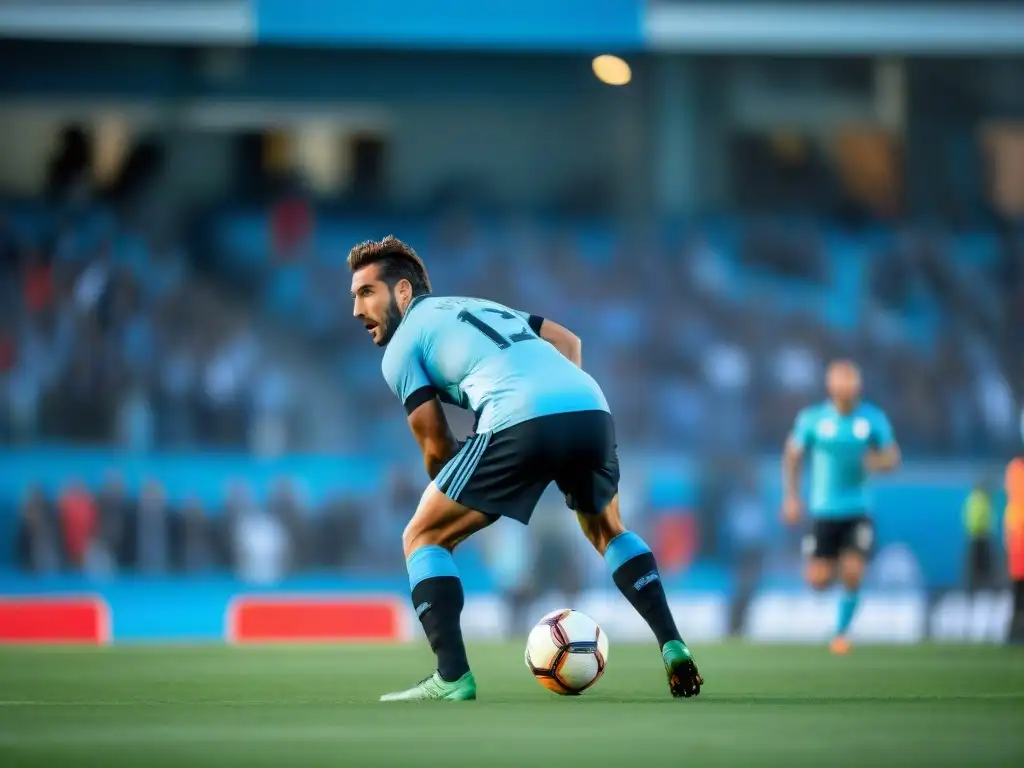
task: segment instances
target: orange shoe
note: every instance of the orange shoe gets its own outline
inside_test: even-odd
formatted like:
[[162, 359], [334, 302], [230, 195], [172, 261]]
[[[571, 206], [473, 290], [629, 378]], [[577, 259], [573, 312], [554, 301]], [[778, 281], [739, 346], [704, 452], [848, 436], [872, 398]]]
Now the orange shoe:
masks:
[[833, 654], [840, 655], [845, 655], [849, 653], [851, 649], [851, 644], [844, 636], [837, 636], [832, 639], [830, 645], [830, 649]]

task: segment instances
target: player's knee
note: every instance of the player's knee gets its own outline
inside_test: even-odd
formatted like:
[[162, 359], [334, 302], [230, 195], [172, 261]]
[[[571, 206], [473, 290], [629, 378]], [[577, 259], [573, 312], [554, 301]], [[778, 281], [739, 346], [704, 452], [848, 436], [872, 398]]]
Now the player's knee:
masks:
[[807, 579], [808, 584], [814, 591], [825, 591], [830, 587], [832, 579], [818, 575], [809, 575]]
[[816, 562], [810, 564], [805, 571], [805, 577], [806, 581], [811, 588], [815, 590], [824, 590], [828, 588], [832, 581], [832, 569], [830, 565], [823, 563]]
[[403, 531], [402, 539], [404, 555], [407, 559], [415, 551], [426, 546], [441, 546], [449, 550], [453, 549], [453, 543], [446, 541], [442, 531], [438, 531], [424, 525], [414, 517]]
[[859, 589], [863, 580], [865, 567], [862, 557], [850, 555], [843, 559], [840, 572], [840, 578], [844, 587], [850, 590], [854, 590]]

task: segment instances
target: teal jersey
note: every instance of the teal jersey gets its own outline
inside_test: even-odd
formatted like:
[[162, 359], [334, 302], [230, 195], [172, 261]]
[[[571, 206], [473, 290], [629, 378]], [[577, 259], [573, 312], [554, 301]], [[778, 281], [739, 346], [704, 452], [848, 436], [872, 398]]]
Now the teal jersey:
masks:
[[484, 299], [427, 296], [415, 298], [387, 346], [381, 366], [385, 380], [409, 412], [435, 396], [477, 414], [477, 432], [495, 432], [528, 420], [552, 414], [590, 410], [610, 411], [606, 400], [596, 381], [537, 335], [542, 319]]
[[871, 503], [867, 472], [864, 465], [866, 452], [872, 449], [884, 449], [894, 442], [893, 430], [883, 410], [869, 404], [860, 404], [849, 414], [841, 414], [830, 401], [806, 408], [798, 415], [790, 438], [791, 442], [804, 451], [810, 462], [810, 497], [808, 506], [812, 516], [824, 518], [841, 518], [869, 512]]

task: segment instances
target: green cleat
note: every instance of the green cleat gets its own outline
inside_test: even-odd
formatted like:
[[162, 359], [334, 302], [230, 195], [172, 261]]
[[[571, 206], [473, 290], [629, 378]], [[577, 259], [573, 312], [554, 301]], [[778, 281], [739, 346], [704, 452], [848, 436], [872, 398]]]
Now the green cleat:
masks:
[[437, 672], [426, 678], [414, 687], [404, 691], [386, 694], [380, 697], [381, 702], [436, 700], [457, 701], [475, 700], [477, 690], [474, 676], [471, 671], [466, 673], [456, 681], [450, 682], [443, 680]]
[[662, 649], [662, 654], [670, 689], [672, 696], [677, 698], [682, 697], [687, 698], [698, 695], [704, 682], [698, 671], [690, 651], [682, 641], [669, 641]]

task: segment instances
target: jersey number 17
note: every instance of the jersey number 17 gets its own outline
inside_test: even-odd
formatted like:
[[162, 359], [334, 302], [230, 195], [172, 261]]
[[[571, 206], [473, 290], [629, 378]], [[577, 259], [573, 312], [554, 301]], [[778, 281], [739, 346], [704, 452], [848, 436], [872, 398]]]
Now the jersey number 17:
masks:
[[[479, 331], [501, 349], [508, 349], [511, 344], [537, 338], [528, 326], [522, 326], [520, 330], [506, 337], [478, 317], [467, 310], [463, 310], [457, 315], [460, 321], [467, 323]], [[484, 308], [482, 312], [493, 313], [505, 320], [522, 320], [518, 315], [504, 310], [493, 308]]]

